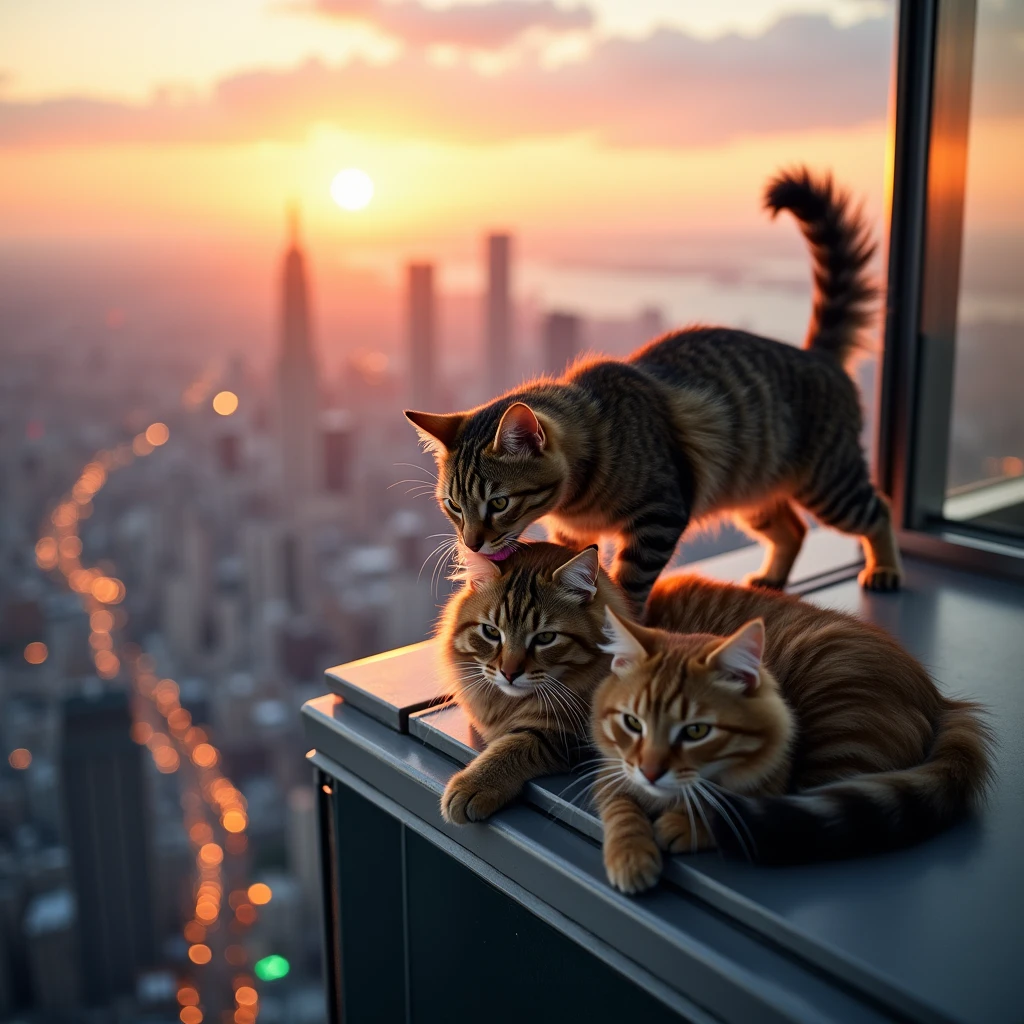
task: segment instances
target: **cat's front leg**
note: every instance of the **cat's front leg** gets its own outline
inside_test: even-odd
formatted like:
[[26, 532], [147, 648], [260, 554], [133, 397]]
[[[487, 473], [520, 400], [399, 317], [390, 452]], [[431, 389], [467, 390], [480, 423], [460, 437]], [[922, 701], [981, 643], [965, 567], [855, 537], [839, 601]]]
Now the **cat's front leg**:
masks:
[[604, 797], [598, 796], [599, 809], [604, 831], [603, 854], [607, 876], [612, 885], [624, 893], [633, 894], [647, 890], [656, 884], [661, 874], [662, 859], [650, 819], [645, 811], [633, 799], [621, 794]]
[[461, 825], [484, 820], [518, 796], [526, 782], [541, 776], [566, 771], [570, 767], [563, 738], [539, 729], [523, 729], [498, 737], [469, 765], [449, 780], [441, 799], [441, 815], [447, 822]]
[[671, 810], [662, 813], [654, 822], [653, 828], [656, 841], [660, 849], [671, 854], [692, 853], [715, 848], [716, 844], [703, 820], [695, 817], [684, 810]]
[[650, 592], [659, 575], [671, 559], [688, 522], [688, 514], [683, 510], [681, 498], [678, 507], [663, 503], [646, 506], [626, 521], [621, 533], [612, 573], [614, 579], [627, 595], [637, 616], [641, 615]]

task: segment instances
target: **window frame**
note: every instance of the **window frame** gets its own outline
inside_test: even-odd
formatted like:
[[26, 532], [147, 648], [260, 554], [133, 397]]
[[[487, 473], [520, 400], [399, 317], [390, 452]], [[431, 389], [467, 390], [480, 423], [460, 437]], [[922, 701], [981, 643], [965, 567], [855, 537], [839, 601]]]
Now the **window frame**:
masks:
[[898, 12], [890, 135], [891, 163], [888, 258], [884, 345], [881, 368], [876, 456], [879, 485], [890, 497], [901, 546], [906, 552], [977, 571], [1024, 579], [1024, 546], [994, 533], [943, 517], [950, 439], [975, 34], [977, 0], [901, 0]]

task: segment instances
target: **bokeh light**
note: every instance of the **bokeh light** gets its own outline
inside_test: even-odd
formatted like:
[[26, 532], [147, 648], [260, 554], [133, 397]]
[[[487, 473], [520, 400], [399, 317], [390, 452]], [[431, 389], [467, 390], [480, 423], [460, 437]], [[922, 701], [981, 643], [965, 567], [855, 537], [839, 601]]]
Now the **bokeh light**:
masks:
[[161, 446], [167, 442], [169, 438], [169, 429], [163, 422], [155, 422], [148, 427], [145, 432], [145, 437], [149, 444], [155, 447]]
[[212, 400], [212, 405], [215, 412], [222, 416], [230, 416], [236, 411], [239, 405], [239, 400], [237, 395], [233, 392], [225, 390], [217, 393]]
[[223, 850], [218, 844], [210, 842], [203, 845], [199, 852], [199, 858], [205, 865], [214, 866], [220, 864], [223, 859]]
[[330, 193], [335, 203], [340, 207], [351, 212], [363, 209], [370, 203], [375, 191], [373, 181], [366, 172], [356, 168], [348, 168], [341, 171], [333, 178], [330, 188]]
[[253, 971], [260, 980], [267, 981], [277, 980], [286, 976], [290, 970], [289, 961], [284, 957], [276, 954], [272, 954], [256, 962], [253, 966]]
[[203, 1014], [197, 1006], [184, 1006], [180, 1012], [180, 1019], [183, 1024], [200, 1024], [203, 1020]]
[[23, 770], [28, 768], [32, 761], [32, 756], [30, 751], [25, 748], [16, 748], [9, 755], [8, 760], [11, 767], [17, 770]]
[[258, 1001], [258, 995], [255, 989], [249, 986], [241, 986], [235, 992], [235, 996], [237, 1003], [241, 1006], [254, 1006]]
[[39, 641], [28, 643], [23, 652], [25, 661], [32, 665], [39, 665], [45, 662], [48, 656], [48, 649], [46, 644]]
[[185, 1006], [193, 1006], [198, 1004], [199, 1000], [199, 996], [198, 992], [194, 987], [188, 986], [182, 986], [177, 993], [177, 999], [180, 1005]]
[[198, 943], [189, 947], [188, 954], [190, 960], [195, 964], [202, 965], [209, 963], [211, 959], [212, 955], [210, 948], [206, 944]]
[[248, 888], [247, 894], [250, 902], [255, 905], [263, 905], [269, 902], [272, 896], [272, 891], [270, 887], [264, 883], [255, 883]]

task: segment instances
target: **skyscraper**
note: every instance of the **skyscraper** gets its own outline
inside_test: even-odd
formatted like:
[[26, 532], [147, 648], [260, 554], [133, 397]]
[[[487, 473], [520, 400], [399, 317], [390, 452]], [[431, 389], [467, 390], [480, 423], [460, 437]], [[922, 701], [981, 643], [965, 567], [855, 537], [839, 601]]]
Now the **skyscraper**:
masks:
[[511, 315], [510, 282], [511, 235], [496, 232], [487, 237], [488, 283], [486, 317], [487, 339], [486, 352], [488, 380], [491, 394], [496, 395], [510, 386], [511, 359]]
[[303, 252], [299, 247], [297, 214], [293, 209], [289, 219], [289, 247], [285, 255], [282, 279], [281, 341], [278, 359], [278, 415], [285, 493], [289, 500], [299, 500], [310, 497], [321, 490], [321, 447], [318, 429], [319, 401], [317, 364], [311, 337], [308, 293]]
[[545, 319], [543, 339], [545, 372], [552, 375], [560, 375], [579, 353], [579, 318], [574, 314], [562, 312], [550, 312]]
[[410, 400], [413, 408], [424, 410], [432, 409], [434, 405], [435, 341], [436, 320], [434, 286], [434, 266], [429, 263], [409, 263], [408, 268], [408, 323], [410, 354]]
[[119, 995], [133, 993], [138, 972], [153, 963], [154, 951], [149, 824], [143, 773], [143, 749], [131, 740], [128, 696], [124, 690], [109, 690], [92, 697], [78, 696], [66, 699], [63, 710], [62, 782], [65, 801], [65, 818], [76, 900], [82, 994], [87, 1005], [103, 1006]]

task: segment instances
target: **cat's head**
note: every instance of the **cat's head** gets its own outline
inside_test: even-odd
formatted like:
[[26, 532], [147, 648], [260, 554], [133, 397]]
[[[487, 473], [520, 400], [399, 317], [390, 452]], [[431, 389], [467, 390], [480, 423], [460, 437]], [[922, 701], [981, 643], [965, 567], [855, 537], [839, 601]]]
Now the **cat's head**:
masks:
[[441, 507], [454, 524], [462, 545], [496, 561], [509, 556], [518, 537], [528, 526], [558, 506], [568, 477], [567, 461], [559, 443], [558, 426], [523, 402], [512, 402], [504, 407], [498, 402], [470, 412], [441, 415], [406, 410], [405, 414], [436, 459], [438, 467], [437, 497]]
[[785, 761], [792, 732], [791, 716], [774, 679], [762, 663], [765, 638], [764, 623], [753, 619], [729, 637], [675, 634], [642, 627], [607, 612], [605, 651], [612, 655], [610, 674], [593, 697], [592, 738], [609, 765], [607, 776], [656, 807], [679, 801], [685, 792], [699, 792], [705, 782], [720, 783], [728, 789], [750, 790]]
[[610, 656], [602, 650], [605, 608], [611, 606], [622, 612], [624, 599], [600, 567], [596, 545], [578, 553], [551, 543], [522, 544], [509, 558], [496, 563], [472, 553], [464, 553], [463, 588], [448, 604], [438, 633], [456, 690], [478, 709], [483, 706], [506, 707], [509, 702], [532, 701], [557, 718], [565, 710], [576, 733], [587, 735], [586, 704], [578, 699], [570, 702], [564, 691], [588, 696], [608, 671]]

